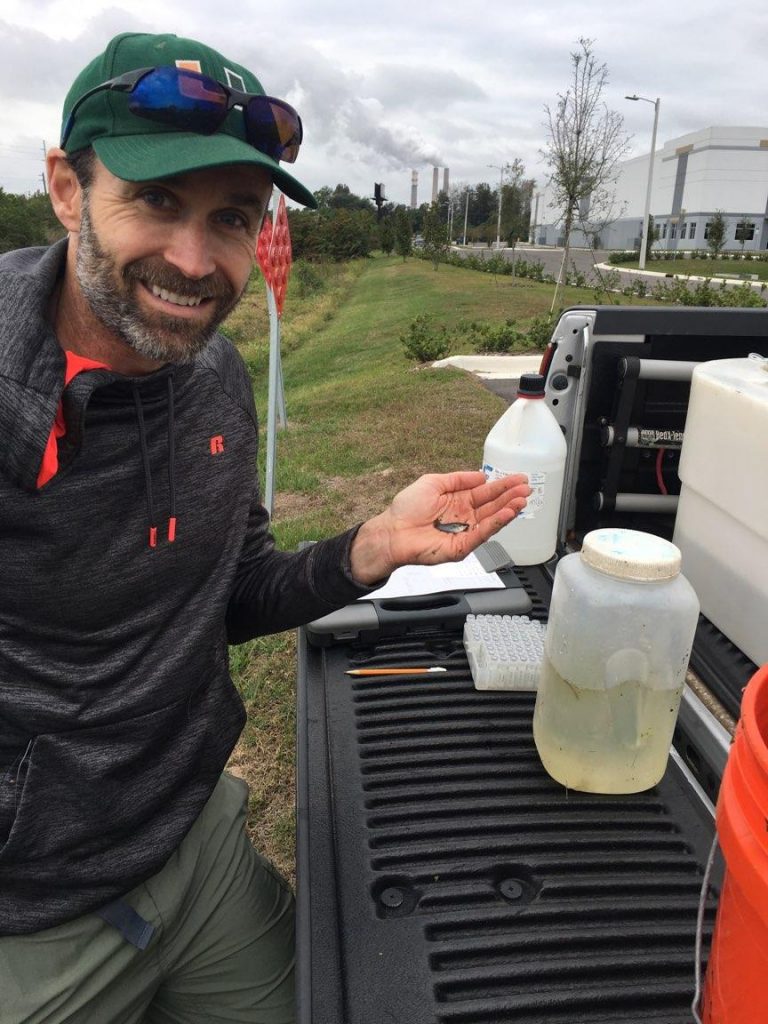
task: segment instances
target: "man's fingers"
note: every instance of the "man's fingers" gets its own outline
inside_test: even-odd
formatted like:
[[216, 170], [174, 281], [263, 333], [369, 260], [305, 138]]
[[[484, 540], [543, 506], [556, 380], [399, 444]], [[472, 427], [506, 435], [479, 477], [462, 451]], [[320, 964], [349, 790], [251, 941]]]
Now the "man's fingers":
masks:
[[[480, 513], [486, 515], [485, 506], [494, 506], [493, 511], [501, 507], [514, 497], [528, 497], [532, 492], [525, 474], [511, 474], [507, 477], [485, 483], [473, 489], [471, 496], [474, 508]], [[509, 492], [518, 491], [514, 496]]]
[[517, 512], [521, 510], [525, 507], [531, 489], [527, 488], [527, 493], [513, 494], [505, 493], [494, 500], [486, 502], [482, 507], [476, 510], [478, 521], [483, 521], [490, 517], [492, 517], [504, 509], [509, 508]]

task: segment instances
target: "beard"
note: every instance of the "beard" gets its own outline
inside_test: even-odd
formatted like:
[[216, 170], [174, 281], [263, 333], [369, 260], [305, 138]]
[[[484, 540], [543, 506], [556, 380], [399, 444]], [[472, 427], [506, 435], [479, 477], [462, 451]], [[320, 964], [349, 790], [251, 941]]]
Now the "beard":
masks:
[[[75, 270], [79, 285], [94, 315], [111, 332], [140, 355], [157, 361], [181, 363], [190, 362], [206, 347], [219, 326], [239, 302], [243, 292], [238, 293], [222, 273], [218, 272], [196, 280], [185, 277], [159, 256], [141, 259], [128, 263], [120, 270], [115, 259], [100, 243], [91, 220], [87, 195], [84, 195]], [[153, 285], [185, 297], [212, 301], [212, 311], [208, 322], [204, 324], [160, 312], [149, 312], [141, 308], [136, 297], [136, 288], [145, 286], [151, 290]]]

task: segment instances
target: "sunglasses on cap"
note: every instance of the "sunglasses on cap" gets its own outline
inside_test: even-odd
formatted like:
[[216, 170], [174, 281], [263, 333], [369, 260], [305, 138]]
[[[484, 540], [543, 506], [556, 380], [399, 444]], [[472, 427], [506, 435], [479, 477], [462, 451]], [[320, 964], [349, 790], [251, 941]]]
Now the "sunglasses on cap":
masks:
[[240, 92], [198, 72], [170, 66], [136, 69], [104, 82], [88, 91], [77, 100], [67, 119], [60, 145], [63, 150], [75, 123], [75, 115], [81, 104], [98, 92], [105, 90], [128, 93], [128, 110], [136, 116], [181, 130], [206, 135], [214, 134], [224, 123], [230, 111], [236, 107], [242, 108], [247, 141], [251, 146], [274, 160], [291, 163], [296, 160], [303, 135], [301, 119], [295, 110], [284, 101], [268, 96]]

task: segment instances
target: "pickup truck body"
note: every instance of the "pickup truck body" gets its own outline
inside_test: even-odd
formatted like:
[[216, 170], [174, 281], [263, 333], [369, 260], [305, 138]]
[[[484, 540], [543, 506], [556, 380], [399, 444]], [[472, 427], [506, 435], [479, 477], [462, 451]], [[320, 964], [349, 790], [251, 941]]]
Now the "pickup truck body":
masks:
[[[462, 645], [462, 633], [425, 612], [364, 636], [349, 631], [317, 647], [305, 629], [300, 634], [298, 693], [298, 1019], [301, 1024], [634, 1024], [683, 1024], [692, 1020], [696, 922], [704, 866], [714, 833], [713, 809], [742, 689], [756, 667], [711, 623], [701, 620], [667, 771], [660, 785], [641, 795], [611, 797], [569, 792], [551, 780], [540, 765], [531, 734], [533, 693], [475, 691]], [[768, 351], [768, 311], [606, 308], [564, 312], [552, 337], [547, 398], [568, 440], [569, 453], [560, 522], [560, 553], [576, 548], [585, 531], [603, 525], [621, 525], [672, 536], [675, 501], [658, 502], [657, 449], [625, 443], [631, 426], [674, 440], [684, 428], [690, 378], [678, 364]], [[557, 559], [545, 565], [513, 570], [532, 602], [531, 616], [545, 621]], [[351, 666], [443, 664], [446, 674], [397, 680], [353, 679], [343, 673]], [[702, 953], [706, 959], [722, 871], [718, 862], [706, 904]], [[663, 476], [674, 499], [676, 449], [670, 441]]]

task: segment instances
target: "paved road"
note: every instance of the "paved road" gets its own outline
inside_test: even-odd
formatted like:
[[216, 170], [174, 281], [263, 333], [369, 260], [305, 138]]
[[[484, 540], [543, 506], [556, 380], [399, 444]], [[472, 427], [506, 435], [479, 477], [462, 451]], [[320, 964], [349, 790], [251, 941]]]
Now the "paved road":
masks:
[[[538, 261], [543, 264], [545, 272], [557, 276], [562, 262], [563, 250], [536, 246], [518, 245], [514, 252], [515, 259], [523, 258], [528, 261]], [[607, 261], [609, 252], [601, 250], [572, 249], [569, 254], [569, 265], [574, 264], [577, 270], [584, 274], [590, 283], [597, 282], [597, 275], [594, 269], [594, 264]], [[469, 247], [465, 250], [457, 247], [454, 251], [462, 254], [466, 252], [486, 258], [495, 255], [498, 251], [484, 247]], [[500, 251], [505, 260], [512, 261], [512, 249], [504, 249]]]
[[481, 383], [490, 391], [503, 399], [509, 405], [514, 401], [517, 396], [519, 381], [518, 379], [510, 379], [506, 380], [498, 379], [487, 379], [480, 378]]
[[[596, 264], [607, 264], [610, 255], [610, 251], [575, 248], [570, 250], [568, 264], [571, 271], [575, 265], [576, 270], [584, 275], [589, 285], [599, 284], [601, 273], [605, 275], [605, 270], [596, 269]], [[515, 259], [523, 258], [531, 262], [539, 261], [543, 264], [545, 272], [557, 277], [563, 257], [563, 249], [525, 245], [518, 245], [515, 250]], [[620, 287], [630, 284], [635, 280], [644, 280], [650, 292], [662, 278], [621, 270]], [[466, 251], [458, 247], [454, 251], [460, 253], [469, 252], [487, 258], [497, 252], [486, 247], [469, 247]], [[512, 249], [502, 249], [501, 253], [505, 260], [512, 261]]]

